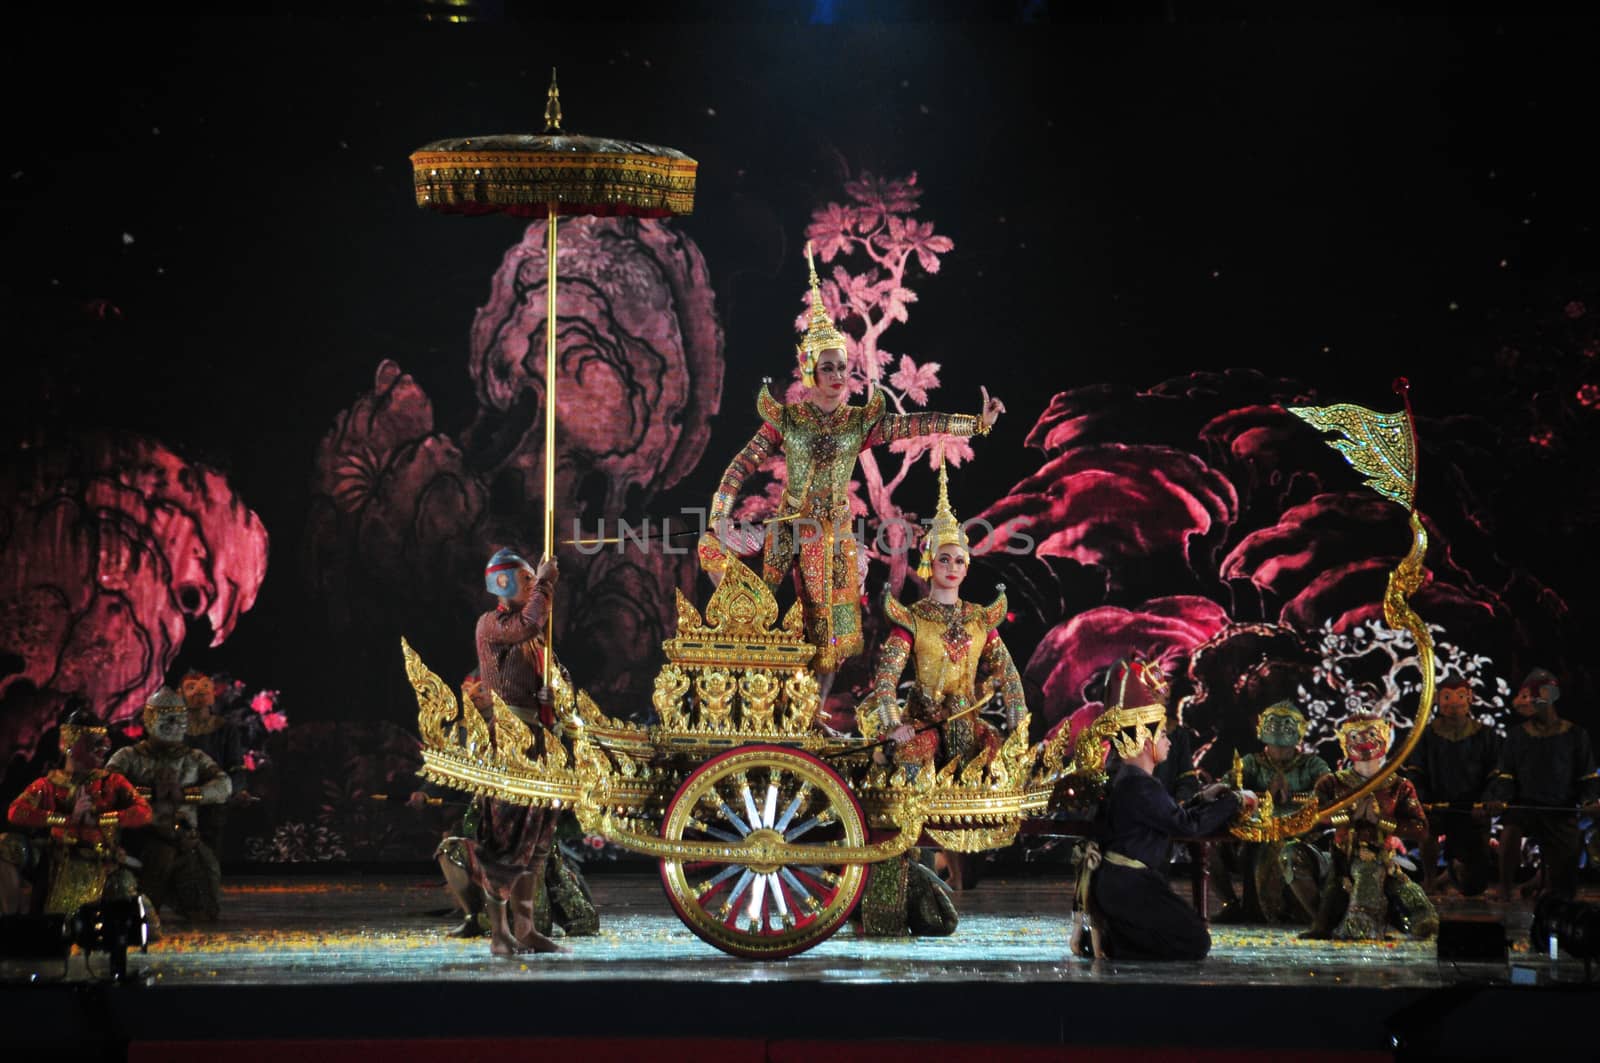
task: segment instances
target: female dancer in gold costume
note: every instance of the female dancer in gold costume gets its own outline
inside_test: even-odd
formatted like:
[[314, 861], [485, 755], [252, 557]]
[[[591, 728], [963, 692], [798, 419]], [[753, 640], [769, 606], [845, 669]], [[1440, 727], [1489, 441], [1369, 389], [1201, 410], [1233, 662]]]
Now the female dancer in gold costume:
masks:
[[862, 407], [847, 403], [849, 368], [846, 338], [834, 325], [823, 304], [811, 249], [807, 244], [811, 305], [808, 328], [798, 348], [803, 382], [811, 390], [804, 401], [786, 404], [776, 400], [764, 385], [757, 399], [763, 426], [727, 467], [711, 505], [710, 523], [716, 534], [702, 535], [699, 546], [701, 565], [718, 582], [726, 563], [729, 519], [743, 483], [769, 458], [782, 451], [788, 471], [778, 512], [770, 522], [763, 555], [763, 578], [774, 588], [798, 563], [797, 591], [802, 604], [807, 639], [817, 650], [813, 663], [824, 702], [840, 664], [863, 649], [857, 545], [851, 530], [848, 489], [860, 452], [868, 447], [929, 434], [986, 435], [1005, 406], [983, 388], [980, 416], [928, 412], [903, 415], [886, 414], [884, 394], [875, 390]]
[[[1026, 712], [1022, 683], [1014, 661], [996, 630], [1007, 610], [1003, 592], [988, 607], [961, 600], [958, 592], [968, 570], [970, 551], [967, 537], [949, 505], [946, 473], [941, 463], [937, 511], [923, 549], [921, 574], [932, 583], [929, 595], [907, 607], [886, 594], [884, 605], [892, 627], [879, 650], [871, 700], [858, 711], [858, 722], [865, 734], [893, 739], [896, 762], [926, 768], [954, 759], [965, 763], [980, 755], [987, 761], [998, 752], [1001, 739], [995, 729], [976, 715], [980, 699], [992, 697], [1003, 710], [1008, 729], [1017, 728]], [[895, 691], [908, 662], [914, 667], [915, 685], [902, 712]]]

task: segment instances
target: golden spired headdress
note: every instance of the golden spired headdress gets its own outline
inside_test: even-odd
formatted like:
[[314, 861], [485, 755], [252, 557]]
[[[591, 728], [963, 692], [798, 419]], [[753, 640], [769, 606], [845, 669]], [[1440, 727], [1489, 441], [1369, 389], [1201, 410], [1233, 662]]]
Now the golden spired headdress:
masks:
[[806, 245], [810, 290], [810, 312], [805, 334], [797, 347], [803, 382], [807, 387], [816, 387], [815, 368], [820, 352], [827, 350], [839, 350], [848, 359], [848, 345], [846, 337], [835, 325], [824, 306], [820, 291], [820, 283], [815, 267], [812, 244], [809, 240]]
[[922, 552], [917, 574], [925, 581], [931, 579], [933, 560], [943, 546], [955, 545], [970, 554], [970, 545], [962, 524], [953, 512], [949, 502], [946, 466], [941, 452], [939, 472], [939, 494], [934, 518], [922, 545]]
[[1106, 709], [1103, 717], [1113, 747], [1121, 758], [1130, 759], [1138, 755], [1146, 742], [1155, 742], [1164, 731], [1166, 718], [1165, 694], [1167, 686], [1158, 663], [1123, 658], [1113, 665], [1107, 677]]

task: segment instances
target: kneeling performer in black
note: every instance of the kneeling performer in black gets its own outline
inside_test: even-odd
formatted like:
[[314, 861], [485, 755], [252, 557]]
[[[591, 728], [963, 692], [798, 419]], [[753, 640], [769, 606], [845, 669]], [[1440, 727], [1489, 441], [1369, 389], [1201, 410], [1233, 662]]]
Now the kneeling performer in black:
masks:
[[1151, 774], [1167, 757], [1170, 743], [1165, 733], [1164, 681], [1155, 666], [1136, 661], [1119, 661], [1108, 676], [1108, 704], [1103, 731], [1120, 760], [1096, 824], [1097, 845], [1091, 848], [1086, 861], [1092, 866], [1098, 861], [1089, 889], [1090, 908], [1105, 955], [1118, 960], [1201, 960], [1210, 950], [1210, 936], [1205, 922], [1194, 908], [1173, 893], [1166, 874], [1172, 840], [1216, 834], [1238, 811], [1254, 807], [1255, 795], [1216, 782], [1200, 791], [1190, 802], [1180, 807]]

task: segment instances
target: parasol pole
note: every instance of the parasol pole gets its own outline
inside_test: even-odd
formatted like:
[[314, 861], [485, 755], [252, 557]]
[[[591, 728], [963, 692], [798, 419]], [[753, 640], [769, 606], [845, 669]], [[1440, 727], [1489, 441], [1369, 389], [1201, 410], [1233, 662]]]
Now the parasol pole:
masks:
[[[555, 557], [555, 496], [557, 392], [557, 286], [558, 228], [560, 214], [606, 217], [666, 218], [691, 213], [697, 163], [679, 151], [650, 144], [577, 135], [563, 130], [556, 71], [553, 67], [545, 110], [544, 134], [453, 138], [427, 144], [410, 155], [417, 205], [449, 213], [477, 214], [503, 212], [519, 218], [546, 217], [547, 297], [545, 398], [544, 557]], [[542, 658], [547, 683], [552, 675], [553, 613], [546, 628]]]
[[[547, 302], [545, 444], [543, 539], [545, 557], [554, 558], [556, 440], [557, 336], [557, 274], [558, 220], [556, 199], [547, 200]], [[545, 111], [545, 134], [559, 133], [561, 112], [554, 66]], [[544, 686], [552, 687], [552, 658], [554, 619], [554, 598], [552, 594], [542, 657]]]

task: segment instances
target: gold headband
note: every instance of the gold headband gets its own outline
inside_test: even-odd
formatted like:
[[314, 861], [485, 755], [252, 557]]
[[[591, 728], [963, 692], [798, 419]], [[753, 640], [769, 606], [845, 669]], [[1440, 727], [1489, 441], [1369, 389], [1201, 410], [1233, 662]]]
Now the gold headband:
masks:
[[59, 740], [60, 748], [64, 751], [68, 750], [85, 734], [100, 736], [109, 736], [108, 728], [102, 725], [89, 725], [63, 724], [60, 728]]
[[1112, 729], [1110, 740], [1113, 747], [1121, 758], [1130, 759], [1139, 755], [1146, 742], [1155, 743], [1164, 731], [1167, 711], [1160, 703], [1143, 706], [1108, 710], [1104, 715], [1109, 719], [1108, 727]]

